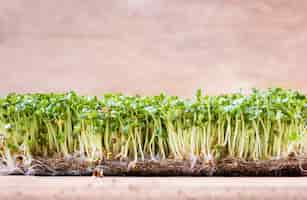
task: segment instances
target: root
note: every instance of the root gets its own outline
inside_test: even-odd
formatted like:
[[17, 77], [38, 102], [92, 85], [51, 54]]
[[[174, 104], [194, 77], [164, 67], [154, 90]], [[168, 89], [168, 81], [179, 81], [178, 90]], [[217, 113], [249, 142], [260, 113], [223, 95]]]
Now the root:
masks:
[[19, 175], [59, 176], [67, 175], [70, 176], [92, 176], [92, 175], [100, 177], [105, 176], [307, 176], [307, 158], [294, 157], [276, 160], [262, 161], [248, 161], [231, 158], [226, 158], [218, 160], [203, 161], [191, 156], [191, 160], [176, 160], [172, 159], [158, 160], [127, 160], [123, 161], [117, 160], [109, 160], [91, 161], [78, 157], [62, 158], [64, 157], [58, 157], [56, 158], [38, 158], [32, 159], [31, 163], [27, 166], [21, 166], [5, 171], [3, 167], [0, 167], [0, 172], [6, 171], [6, 175], [14, 174]]

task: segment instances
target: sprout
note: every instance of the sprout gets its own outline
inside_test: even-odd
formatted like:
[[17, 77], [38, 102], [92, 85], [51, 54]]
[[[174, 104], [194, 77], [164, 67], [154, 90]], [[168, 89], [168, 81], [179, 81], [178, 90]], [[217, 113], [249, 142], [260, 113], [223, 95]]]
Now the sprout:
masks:
[[26, 156], [50, 156], [57, 154], [67, 155], [79, 152], [90, 159], [104, 158], [117, 159], [117, 155], [132, 160], [149, 158], [154, 159], [166, 159], [170, 157], [177, 159], [219, 159], [225, 156], [229, 156], [246, 160], [263, 160], [283, 156], [292, 151], [298, 154], [302, 152], [303, 142], [306, 133], [307, 119], [307, 99], [305, 95], [298, 92], [279, 88], [274, 88], [264, 91], [253, 89], [250, 95], [240, 93], [228, 94], [217, 96], [207, 96], [202, 94], [201, 90], [197, 90], [195, 97], [191, 99], [185, 99], [174, 96], [168, 96], [163, 93], [157, 96], [125, 96], [121, 94], [106, 94], [99, 98], [95, 96], [79, 96], [73, 91], [63, 94], [52, 93], [48, 94], [10, 94], [0, 99], [0, 130], [5, 136], [5, 152], [0, 152], [0, 156], [9, 150], [12, 154], [23, 152]]

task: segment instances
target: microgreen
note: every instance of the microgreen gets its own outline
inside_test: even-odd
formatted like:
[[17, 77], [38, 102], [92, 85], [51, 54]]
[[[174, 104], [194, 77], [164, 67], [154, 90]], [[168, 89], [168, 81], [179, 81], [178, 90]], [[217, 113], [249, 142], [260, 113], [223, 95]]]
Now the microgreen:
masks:
[[305, 95], [295, 91], [278, 88], [273, 88], [265, 91], [254, 89], [247, 96], [240, 93], [212, 96], [205, 95], [199, 89], [193, 99], [183, 99], [176, 96], [168, 96], [164, 94], [150, 97], [134, 96], [127, 96], [120, 94], [106, 94], [101, 97], [79, 96], [73, 91], [62, 94], [51, 93], [47, 94], [38, 93], [34, 94], [18, 94], [12, 93], [0, 99], [0, 134], [5, 137], [4, 148], [0, 148], [0, 156], [5, 156], [8, 151], [14, 154], [23, 154], [27, 156], [51, 156], [58, 153], [64, 155], [79, 153], [91, 159], [97, 159], [101, 158], [114, 159], [120, 158], [138, 160], [161, 158], [188, 159], [192, 156], [201, 159], [220, 159], [222, 155], [248, 160], [263, 160], [282, 157], [294, 152], [298, 154], [302, 153], [307, 123], [307, 99]]

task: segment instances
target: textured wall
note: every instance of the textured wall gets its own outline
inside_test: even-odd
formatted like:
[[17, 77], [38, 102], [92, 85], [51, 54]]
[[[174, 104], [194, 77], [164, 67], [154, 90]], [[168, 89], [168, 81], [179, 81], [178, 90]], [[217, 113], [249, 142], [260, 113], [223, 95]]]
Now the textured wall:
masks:
[[156, 94], [161, 91], [186, 96], [192, 95], [196, 89], [200, 87], [211, 93], [218, 93], [232, 91], [239, 88], [279, 86], [294, 88], [307, 92], [307, 59], [306, 55], [307, 45], [307, 1], [295, 0], [261, 0], [257, 1], [247, 0], [144, 0], [54, 0], [50, 1], [30, 0], [1, 0], [0, 9], [0, 95], [15, 91], [19, 92], [42, 91], [62, 91], [74, 89], [85, 94], [97, 94], [108, 91], [122, 91], [128, 93]]

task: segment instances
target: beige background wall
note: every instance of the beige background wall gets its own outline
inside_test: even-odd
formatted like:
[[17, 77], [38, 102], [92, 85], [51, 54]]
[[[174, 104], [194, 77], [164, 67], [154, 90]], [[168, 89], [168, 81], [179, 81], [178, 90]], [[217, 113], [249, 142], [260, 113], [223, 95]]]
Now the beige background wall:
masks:
[[127, 93], [158, 94], [161, 90], [172, 94], [188, 96], [193, 94], [196, 89], [200, 87], [211, 93], [229, 92], [239, 88], [281, 86], [298, 89], [307, 93], [307, 55], [307, 1], [295, 0], [188, 0], [65, 0], [41, 1], [37, 0], [0, 0], [0, 94], [11, 92], [65, 91], [73, 89], [85, 94], [98, 94], [111, 91], [121, 91]]

